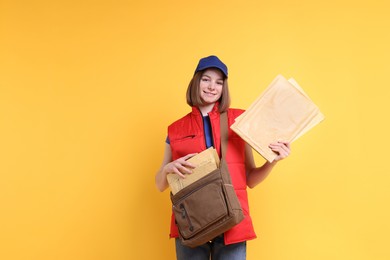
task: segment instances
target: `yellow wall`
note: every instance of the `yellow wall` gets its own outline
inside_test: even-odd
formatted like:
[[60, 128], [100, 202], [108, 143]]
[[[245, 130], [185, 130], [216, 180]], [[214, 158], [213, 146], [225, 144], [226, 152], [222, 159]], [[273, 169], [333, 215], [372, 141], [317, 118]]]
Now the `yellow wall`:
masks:
[[[233, 107], [246, 108], [279, 73], [297, 80], [326, 116], [326, 120], [293, 144], [293, 155], [279, 165], [268, 179], [250, 193], [252, 215], [259, 238], [248, 243], [248, 259], [288, 260], [293, 259], [390, 259], [388, 247], [390, 230], [389, 189], [389, 115], [390, 29], [389, 6], [384, 0], [363, 1], [341, 0], [319, 1], [300, 0], [254, 1], [91, 1], [34, 1], [0, 0], [0, 259], [67, 259], [82, 260], [119, 259], [174, 259], [173, 241], [168, 239], [170, 203], [168, 192], [158, 193], [154, 185], [154, 175], [161, 162], [167, 125], [190, 109], [185, 103], [185, 89], [199, 58], [211, 54], [219, 55], [229, 66]], [[264, 160], [256, 154], [256, 160], [260, 165]]]

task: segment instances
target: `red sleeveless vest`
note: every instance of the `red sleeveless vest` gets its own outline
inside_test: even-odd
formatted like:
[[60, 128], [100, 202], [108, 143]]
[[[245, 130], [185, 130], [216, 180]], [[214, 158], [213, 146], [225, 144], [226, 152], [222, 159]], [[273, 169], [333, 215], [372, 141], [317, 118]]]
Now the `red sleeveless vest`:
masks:
[[[238, 109], [228, 109], [228, 122], [229, 126], [228, 135], [228, 145], [226, 157], [226, 161], [231, 175], [232, 182], [241, 205], [245, 217], [243, 221], [225, 233], [224, 239], [226, 245], [245, 241], [256, 238], [251, 218], [249, 214], [249, 209], [247, 191], [245, 164], [245, 142], [235, 133], [230, 129], [230, 125], [233, 123], [235, 118], [245, 111]], [[198, 108], [193, 107], [191, 112], [182, 118], [171, 124], [168, 128], [168, 133], [172, 154], [172, 160], [175, 160], [188, 154], [201, 152], [206, 149], [202, 117], [201, 113]], [[220, 115], [218, 111], [218, 105], [217, 103], [209, 114], [212, 130], [214, 144], [220, 156]], [[178, 237], [178, 231], [175, 222], [174, 215], [172, 214], [171, 222], [170, 237]]]

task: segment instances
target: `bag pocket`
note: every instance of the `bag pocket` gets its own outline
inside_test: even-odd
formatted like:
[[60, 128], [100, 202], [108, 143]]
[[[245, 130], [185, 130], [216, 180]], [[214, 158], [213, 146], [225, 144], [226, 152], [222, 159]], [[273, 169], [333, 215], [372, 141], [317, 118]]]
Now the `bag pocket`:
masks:
[[232, 184], [224, 184], [225, 193], [227, 198], [227, 203], [229, 203], [229, 207], [231, 210], [231, 215], [234, 219], [234, 220], [237, 224], [242, 221], [244, 217], [241, 205], [239, 201], [233, 186]]
[[[212, 182], [205, 183], [200, 186], [190, 190], [187, 194], [183, 195], [181, 199], [177, 200], [173, 205], [173, 210], [180, 234], [184, 239], [188, 239], [215, 223], [222, 219], [228, 215], [227, 204], [224, 194], [221, 179], [214, 179]], [[219, 175], [219, 172], [214, 173]]]

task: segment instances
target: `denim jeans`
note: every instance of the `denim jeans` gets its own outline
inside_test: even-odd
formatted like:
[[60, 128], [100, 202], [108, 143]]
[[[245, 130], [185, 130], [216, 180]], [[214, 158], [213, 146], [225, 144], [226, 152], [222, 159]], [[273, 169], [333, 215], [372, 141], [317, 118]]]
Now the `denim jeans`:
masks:
[[223, 235], [221, 235], [209, 242], [198, 247], [192, 248], [182, 245], [180, 239], [178, 238], [175, 239], [176, 247], [176, 252], [177, 260], [232, 260], [246, 260], [246, 242], [242, 242], [234, 244], [225, 245]]

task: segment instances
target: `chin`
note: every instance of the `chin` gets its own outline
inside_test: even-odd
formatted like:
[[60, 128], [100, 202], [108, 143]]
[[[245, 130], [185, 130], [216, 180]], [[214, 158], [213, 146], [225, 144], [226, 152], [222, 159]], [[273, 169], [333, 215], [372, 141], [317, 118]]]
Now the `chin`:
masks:
[[213, 104], [217, 102], [217, 100], [203, 100], [204, 105], [209, 105]]

